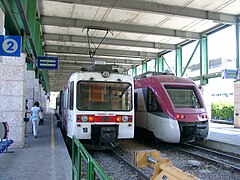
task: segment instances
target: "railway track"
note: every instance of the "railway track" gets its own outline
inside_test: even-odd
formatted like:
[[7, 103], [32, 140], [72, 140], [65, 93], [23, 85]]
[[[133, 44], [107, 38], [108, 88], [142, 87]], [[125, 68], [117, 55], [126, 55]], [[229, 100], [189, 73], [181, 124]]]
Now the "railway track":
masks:
[[176, 146], [170, 145], [168, 144], [167, 146], [178, 151], [183, 152], [204, 160], [215, 164], [220, 165], [224, 167], [230, 168], [233, 172], [237, 172], [240, 173], [240, 158], [236, 156], [231, 155], [206, 148], [190, 144], [186, 143], [183, 143], [183, 144]]
[[132, 164], [127, 160], [120, 155], [120, 154], [113, 150], [108, 150], [110, 151], [91, 151], [91, 154], [93, 157], [100, 165], [111, 178], [112, 179], [127, 179], [131, 178], [131, 180], [148, 180], [151, 178], [145, 174], [140, 170]]
[[[214, 180], [223, 179], [228, 179], [229, 176], [232, 179], [240, 179], [239, 166], [239, 156], [231, 155], [228, 154], [229, 158], [228, 157], [224, 158], [220, 155], [213, 157], [213, 155], [210, 156], [208, 152], [205, 151], [204, 152], [202, 146], [199, 150], [195, 149], [192, 145], [191, 147], [186, 145], [184, 149], [182, 146], [184, 145], [175, 144], [171, 144], [165, 143], [154, 138], [145, 137], [147, 138], [136, 139], [138, 143], [153, 149], [160, 151], [160, 156], [169, 158], [172, 162], [174, 166], [186, 172], [195, 176], [200, 179], [210, 179]], [[202, 153], [202, 154], [198, 153], [202, 147]], [[231, 156], [233, 156], [233, 160], [231, 160]]]

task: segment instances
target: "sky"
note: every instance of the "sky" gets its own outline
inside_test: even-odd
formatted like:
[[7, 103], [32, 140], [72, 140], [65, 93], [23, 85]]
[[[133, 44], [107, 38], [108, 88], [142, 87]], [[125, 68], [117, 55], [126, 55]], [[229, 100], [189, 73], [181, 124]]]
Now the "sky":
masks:
[[208, 37], [209, 56], [209, 60], [212, 59], [219, 57], [227, 58], [231, 58], [236, 59], [236, 40], [235, 36], [236, 36], [235, 26], [231, 26], [227, 28], [217, 32], [213, 34]]
[[[210, 60], [220, 58], [236, 59], [236, 30], [235, 26], [231, 26], [227, 28], [226, 28], [208, 36], [208, 59]], [[182, 47], [182, 55], [183, 67], [186, 65], [197, 43], [197, 41]], [[167, 62], [170, 67], [175, 67], [175, 52], [173, 51], [169, 53], [164, 55], [165, 58]], [[190, 66], [193, 64], [197, 64], [201, 61], [199, 61], [200, 57], [200, 49], [198, 46], [198, 49], [194, 55], [194, 56], [190, 64]], [[234, 66], [233, 69], [236, 68], [234, 62]], [[174, 72], [176, 70], [172, 69], [173, 73]]]

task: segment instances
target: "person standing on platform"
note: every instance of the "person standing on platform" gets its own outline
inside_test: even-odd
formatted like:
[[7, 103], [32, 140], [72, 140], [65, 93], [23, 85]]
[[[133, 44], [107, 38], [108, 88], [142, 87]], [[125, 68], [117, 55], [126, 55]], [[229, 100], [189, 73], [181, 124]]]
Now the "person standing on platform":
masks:
[[27, 124], [29, 120], [29, 115], [27, 115], [31, 112], [28, 111], [28, 101], [26, 98], [25, 105], [25, 118], [24, 116], [25, 120], [25, 133], [26, 135], [27, 125]]
[[40, 111], [39, 102], [36, 101], [34, 104], [34, 105], [31, 109], [31, 113], [32, 117], [31, 115], [32, 122], [33, 132], [34, 138], [37, 138], [37, 134], [39, 122], [39, 113]]
[[39, 125], [43, 124], [44, 122], [43, 113], [43, 109], [40, 105], [39, 119], [40, 117]]
[[28, 109], [28, 100], [26, 98], [25, 103], [25, 117], [27, 117]]

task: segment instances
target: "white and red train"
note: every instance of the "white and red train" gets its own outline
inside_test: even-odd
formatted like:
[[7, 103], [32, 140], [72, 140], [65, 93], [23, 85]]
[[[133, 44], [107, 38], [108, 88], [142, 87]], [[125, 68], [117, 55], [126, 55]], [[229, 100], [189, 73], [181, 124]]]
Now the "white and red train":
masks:
[[175, 75], [153, 72], [148, 72], [135, 77], [135, 111], [136, 111], [135, 115], [136, 127], [150, 131], [154, 134], [154, 136], [160, 140], [171, 143], [176, 143], [189, 141], [202, 140], [206, 140], [209, 130], [209, 121], [205, 105], [200, 91], [193, 81], [189, 79], [173, 76]]
[[133, 77], [129, 75], [120, 73], [116, 71], [112, 70], [111, 66], [101, 65], [96, 65], [93, 70], [85, 70], [74, 73], [69, 78], [66, 85], [57, 98], [57, 109], [62, 123], [62, 127], [68, 138], [72, 138], [74, 134], [81, 142], [91, 144], [91, 145], [101, 147], [109, 145], [114, 146], [118, 139], [129, 139], [134, 137], [134, 88]]

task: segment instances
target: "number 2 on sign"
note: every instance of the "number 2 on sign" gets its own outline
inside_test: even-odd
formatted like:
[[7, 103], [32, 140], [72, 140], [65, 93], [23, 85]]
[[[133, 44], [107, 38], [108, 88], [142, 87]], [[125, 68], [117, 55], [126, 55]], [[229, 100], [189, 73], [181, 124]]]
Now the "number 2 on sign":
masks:
[[18, 45], [16, 41], [13, 39], [8, 39], [4, 40], [4, 41], [2, 45], [3, 50], [7, 53], [13, 53], [18, 49]]
[[13, 49], [14, 45], [14, 42], [10, 41], [6, 44], [10, 46], [6, 49], [9, 51], [14, 51], [14, 47]]

